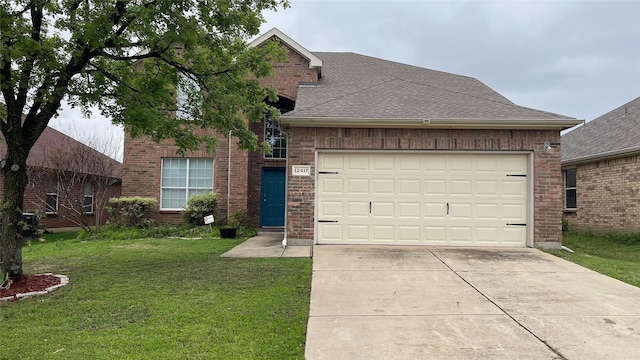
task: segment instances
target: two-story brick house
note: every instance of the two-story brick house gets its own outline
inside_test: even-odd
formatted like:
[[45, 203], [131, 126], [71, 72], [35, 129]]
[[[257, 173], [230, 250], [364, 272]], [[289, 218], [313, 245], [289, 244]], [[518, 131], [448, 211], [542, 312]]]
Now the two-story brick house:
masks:
[[561, 240], [562, 194], [562, 174], [560, 168], [560, 131], [580, 122], [573, 118], [518, 106], [474, 78], [436, 71], [352, 53], [310, 52], [277, 29], [271, 29], [251, 44], [256, 47], [275, 36], [288, 51], [288, 61], [274, 64], [275, 76], [262, 80], [264, 85], [271, 86], [280, 94], [277, 106], [283, 114], [276, 123], [269, 119], [250, 125], [254, 132], [274, 146], [272, 155], [242, 152], [222, 135], [214, 155], [194, 151], [183, 157], [177, 156], [175, 147], [168, 142], [157, 144], [148, 140], [125, 137], [123, 195], [153, 196], [159, 199], [160, 208], [155, 217], [159, 222], [180, 223], [182, 207], [190, 194], [213, 190], [218, 193], [220, 216], [246, 208], [253, 226], [284, 228], [288, 243], [349, 244], [426, 244], [476, 246], [558, 246]]

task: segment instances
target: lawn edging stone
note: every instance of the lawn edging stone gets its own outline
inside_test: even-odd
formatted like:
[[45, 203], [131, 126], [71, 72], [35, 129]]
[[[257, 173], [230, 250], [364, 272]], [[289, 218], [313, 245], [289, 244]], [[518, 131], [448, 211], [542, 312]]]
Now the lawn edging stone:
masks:
[[4, 297], [0, 298], [0, 302], [4, 301], [19, 300], [36, 296], [48, 294], [68, 284], [70, 279], [65, 275], [61, 275], [50, 273], [45, 273], [43, 274], [35, 274], [38, 275], [48, 275], [56, 277], [60, 279], [60, 283], [59, 284], [47, 287], [45, 290], [39, 291], [35, 291], [23, 293], [19, 293], [12, 296]]

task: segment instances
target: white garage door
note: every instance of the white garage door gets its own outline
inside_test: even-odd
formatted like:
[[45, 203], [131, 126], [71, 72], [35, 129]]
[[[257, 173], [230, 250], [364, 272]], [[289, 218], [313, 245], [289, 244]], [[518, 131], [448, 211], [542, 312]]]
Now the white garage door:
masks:
[[525, 246], [527, 230], [527, 155], [517, 154], [480, 154], [406, 153], [396, 152], [392, 153], [320, 153], [318, 158], [317, 237], [319, 244], [373, 244], [491, 246]]

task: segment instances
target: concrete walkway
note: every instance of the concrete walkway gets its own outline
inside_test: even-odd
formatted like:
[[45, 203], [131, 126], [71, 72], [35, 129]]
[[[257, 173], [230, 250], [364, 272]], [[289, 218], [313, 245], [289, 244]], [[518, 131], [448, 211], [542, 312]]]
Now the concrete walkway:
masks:
[[315, 246], [314, 254], [310, 317], [307, 330], [306, 359], [572, 359], [640, 359], [640, 289], [534, 249], [478, 249], [413, 247]]
[[271, 232], [261, 232], [256, 236], [247, 240], [229, 251], [221, 255], [221, 257], [242, 258], [261, 258], [278, 257], [282, 258], [301, 257], [311, 257], [312, 253], [312, 246], [288, 246], [285, 250], [282, 245], [282, 241], [284, 237], [283, 233]]

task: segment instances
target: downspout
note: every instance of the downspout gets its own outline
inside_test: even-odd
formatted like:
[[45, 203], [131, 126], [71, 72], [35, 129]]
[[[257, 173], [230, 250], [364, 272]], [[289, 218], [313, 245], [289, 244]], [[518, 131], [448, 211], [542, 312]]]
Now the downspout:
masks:
[[231, 188], [230, 184], [231, 180], [231, 153], [232, 145], [231, 147], [232, 136], [231, 129], [228, 134], [228, 166], [227, 193], [227, 223], [230, 215], [230, 202]]
[[283, 128], [279, 123], [279, 129], [282, 134], [284, 134], [287, 146], [286, 150], [285, 163], [285, 191], [284, 200], [285, 204], [284, 225], [284, 239], [282, 240], [282, 244], [283, 248], [287, 248], [288, 235], [287, 237], [288, 231], [288, 186], [289, 152], [289, 134]]

